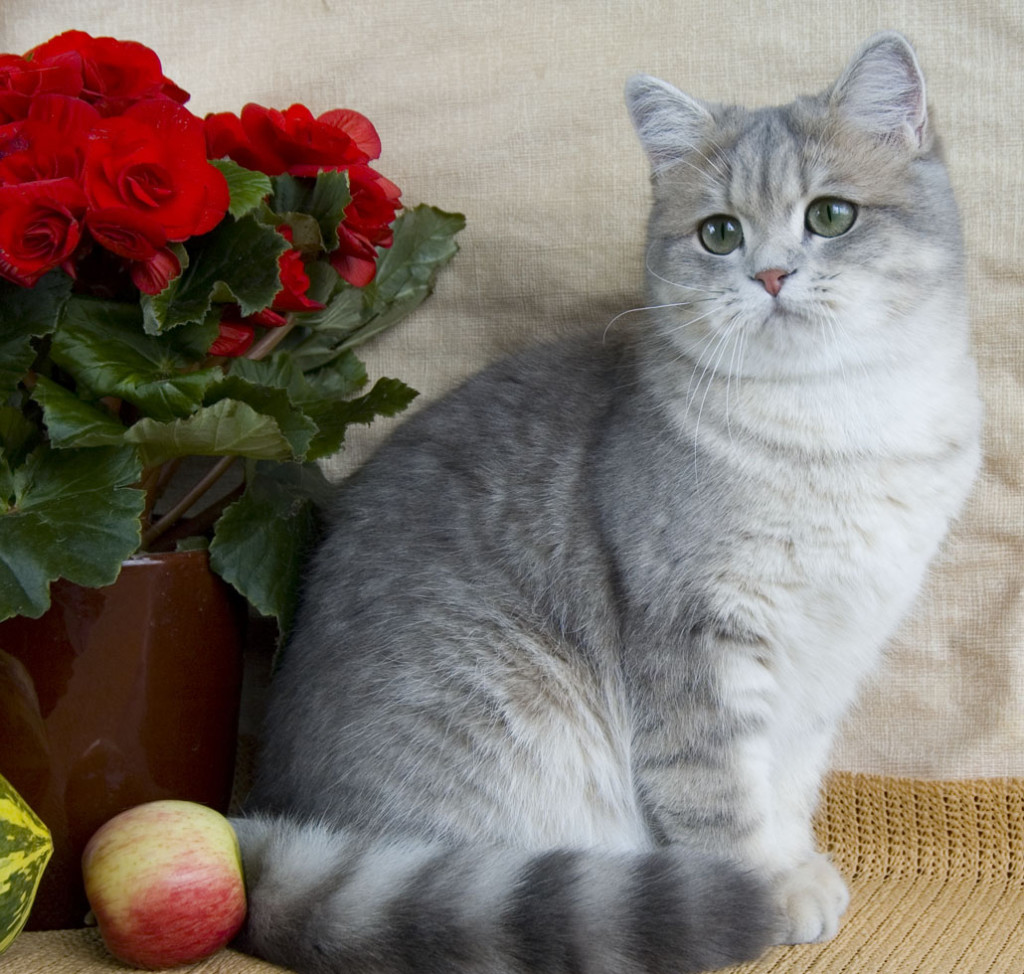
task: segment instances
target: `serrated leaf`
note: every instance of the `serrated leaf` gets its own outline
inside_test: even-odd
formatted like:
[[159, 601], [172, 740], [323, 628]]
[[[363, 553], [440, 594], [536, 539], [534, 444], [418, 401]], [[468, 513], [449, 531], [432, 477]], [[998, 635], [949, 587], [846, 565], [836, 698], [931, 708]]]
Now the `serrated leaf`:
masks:
[[31, 397], [43, 407], [44, 419], [51, 444], [59, 448], [71, 448], [109, 446], [122, 445], [125, 427], [105, 410], [83, 401], [77, 395], [43, 376], [38, 377]]
[[223, 374], [216, 368], [188, 372], [194, 365], [193, 357], [174, 348], [173, 342], [146, 335], [141, 329], [141, 313], [138, 306], [83, 298], [68, 301], [52, 341], [51, 358], [94, 398], [114, 396], [131, 402], [150, 417], [162, 421], [188, 416], [198, 408], [206, 392]]
[[219, 335], [221, 314], [219, 307], [214, 307], [207, 315], [204, 321], [191, 323], [180, 326], [160, 337], [175, 351], [199, 361], [207, 355], [210, 347]]
[[272, 417], [290, 446], [292, 458], [303, 459], [317, 430], [317, 425], [292, 403], [288, 393], [284, 388], [277, 388], [270, 384], [259, 384], [237, 375], [230, 375], [211, 389], [207, 396], [206, 405], [212, 405], [222, 400], [233, 400], [247, 404], [260, 414]]
[[274, 212], [278, 214], [282, 222], [291, 223], [294, 216], [312, 216], [319, 226], [322, 249], [330, 253], [339, 247], [338, 227], [351, 200], [347, 173], [343, 171], [322, 171], [315, 178], [295, 177], [285, 173], [273, 178], [274, 192], [270, 204]]
[[343, 444], [347, 427], [353, 424], [369, 424], [378, 416], [393, 416], [404, 410], [419, 394], [400, 380], [381, 378], [374, 385], [369, 392], [358, 398], [347, 400], [319, 400], [306, 406], [306, 412], [318, 424], [319, 432], [308, 449], [307, 458], [314, 460], [329, 456], [337, 452]]
[[363, 289], [365, 308], [363, 325], [340, 344], [340, 349], [351, 349], [367, 341], [408, 315], [433, 292], [437, 274], [459, 251], [454, 236], [465, 227], [465, 219], [461, 214], [444, 212], [434, 207], [421, 205], [400, 215], [394, 226], [394, 242], [391, 248], [380, 251], [375, 279]]
[[277, 617], [282, 633], [290, 627], [297, 601], [299, 581], [307, 551], [316, 535], [318, 527], [317, 509], [330, 487], [316, 464], [308, 464], [258, 465], [243, 497], [227, 508], [219, 520], [210, 548], [211, 568], [236, 588], [260, 613]]
[[60, 576], [87, 587], [111, 584], [118, 575], [122, 561], [138, 548], [144, 492], [132, 487], [142, 472], [135, 450], [107, 448], [57, 451], [43, 445], [33, 452], [23, 466], [14, 471], [12, 482], [13, 504], [0, 515], [0, 620], [18, 614], [38, 618], [49, 606], [49, 584]]
[[32, 364], [36, 355], [32, 340], [49, 334], [54, 330], [61, 310], [71, 291], [72, 280], [61, 271], [53, 271], [42, 278], [31, 288], [22, 287], [0, 278], [0, 402], [6, 401]]
[[[306, 384], [312, 389], [314, 399], [329, 399], [333, 400], [346, 399], [362, 389], [368, 383], [368, 377], [364, 363], [351, 351], [346, 351], [338, 355], [329, 363], [319, 368], [305, 373]], [[309, 401], [308, 398], [297, 403], [302, 405]]]
[[310, 282], [305, 294], [308, 298], [325, 305], [337, 289], [341, 278], [331, 265], [324, 260], [315, 260], [306, 263], [305, 269]]
[[379, 334], [410, 314], [432, 293], [438, 273], [458, 251], [454, 236], [465, 227], [465, 218], [460, 214], [447, 213], [433, 207], [422, 205], [401, 213], [394, 225], [394, 241], [391, 248], [379, 250], [377, 270], [374, 280], [364, 288], [353, 288], [343, 283], [324, 309], [300, 315], [299, 322], [313, 333], [294, 343], [292, 350], [307, 369], [331, 360], [331, 353], [354, 348]]
[[301, 325], [312, 330], [337, 332], [341, 338], [356, 330], [366, 322], [368, 315], [372, 314], [362, 289], [355, 288], [344, 284], [339, 291], [328, 300], [324, 309], [303, 313], [298, 319]]
[[288, 242], [274, 229], [263, 224], [250, 213], [237, 220], [226, 218], [211, 232], [188, 241], [189, 267], [159, 295], [142, 297], [145, 330], [151, 334], [159, 334], [186, 324], [204, 321], [216, 296], [221, 300], [229, 299], [239, 304], [243, 315], [249, 315], [269, 306], [281, 287], [278, 265], [278, 257], [289, 248]]
[[29, 452], [33, 450], [43, 438], [42, 430], [19, 410], [10, 406], [0, 406], [0, 455], [12, 470], [20, 465]]
[[247, 169], [229, 158], [216, 160], [210, 160], [211, 164], [224, 175], [229, 189], [230, 200], [228, 211], [231, 216], [237, 219], [257, 209], [265, 198], [272, 192], [271, 178], [263, 173]]
[[125, 442], [136, 445], [147, 467], [176, 457], [194, 455], [239, 456], [259, 459], [288, 460], [293, 456], [291, 445], [273, 417], [259, 413], [246, 403], [227, 398], [203, 408], [187, 418], [164, 423], [144, 417], [125, 432]]
[[267, 386], [286, 391], [291, 402], [298, 404], [310, 395], [312, 391], [304, 375], [295, 363], [291, 354], [277, 349], [272, 356], [258, 360], [249, 359], [242, 357], [234, 359], [231, 364], [229, 375], [243, 379], [253, 384]]

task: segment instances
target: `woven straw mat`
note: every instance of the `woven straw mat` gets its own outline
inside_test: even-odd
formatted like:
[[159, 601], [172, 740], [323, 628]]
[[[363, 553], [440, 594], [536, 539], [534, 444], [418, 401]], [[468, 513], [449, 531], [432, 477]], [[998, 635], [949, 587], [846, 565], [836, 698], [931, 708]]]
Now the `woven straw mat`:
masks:
[[[733, 970], [738, 974], [987, 974], [1024, 974], [1024, 779], [985, 779], [974, 781], [927, 781], [836, 773], [829, 781], [818, 821], [819, 839], [851, 884], [852, 904], [838, 938], [826, 944], [775, 948], [757, 962]], [[126, 969], [107, 956], [94, 930], [24, 933], [0, 960], [0, 974], [125, 974]], [[227, 949], [197, 965], [176, 969], [182, 974], [272, 974], [277, 968]]]

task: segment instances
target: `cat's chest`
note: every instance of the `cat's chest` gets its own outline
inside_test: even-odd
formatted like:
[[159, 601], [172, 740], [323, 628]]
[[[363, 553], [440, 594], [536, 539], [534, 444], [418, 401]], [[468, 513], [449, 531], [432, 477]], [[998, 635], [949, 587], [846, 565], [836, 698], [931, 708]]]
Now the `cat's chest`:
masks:
[[723, 525], [723, 542], [716, 557], [715, 594], [790, 653], [820, 661], [826, 656], [843, 658], [843, 667], [870, 668], [880, 646], [915, 599], [925, 572], [963, 496], [948, 465], [937, 460], [880, 458], [875, 460], [804, 462], [763, 456], [757, 460], [747, 457], [746, 470], [733, 481], [730, 523]]

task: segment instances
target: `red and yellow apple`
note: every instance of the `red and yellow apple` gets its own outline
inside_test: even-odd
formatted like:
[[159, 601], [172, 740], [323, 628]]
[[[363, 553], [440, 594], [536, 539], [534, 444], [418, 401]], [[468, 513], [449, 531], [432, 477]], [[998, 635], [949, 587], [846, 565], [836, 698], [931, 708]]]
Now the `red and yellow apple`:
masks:
[[92, 836], [83, 853], [82, 866], [87, 896], [107, 948], [119, 960], [138, 967], [160, 969], [200, 960], [226, 945], [239, 930], [246, 916], [246, 901], [238, 840], [228, 820], [211, 808], [186, 801], [162, 800], [138, 806], [113, 817]]

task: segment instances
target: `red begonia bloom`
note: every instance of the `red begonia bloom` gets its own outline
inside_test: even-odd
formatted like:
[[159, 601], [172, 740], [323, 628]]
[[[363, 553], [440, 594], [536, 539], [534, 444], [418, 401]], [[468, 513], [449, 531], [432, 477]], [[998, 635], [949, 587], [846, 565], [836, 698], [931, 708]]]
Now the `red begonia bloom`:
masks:
[[253, 343], [255, 330], [252, 325], [222, 320], [219, 327], [219, 334], [209, 349], [209, 354], [214, 356], [235, 357], [243, 355]]
[[[272, 308], [277, 312], [318, 310], [324, 308], [323, 304], [308, 297], [307, 292], [310, 285], [310, 281], [300, 252], [294, 248], [281, 254], [278, 261], [281, 284], [281, 289], [272, 301]], [[278, 232], [291, 243], [293, 239], [292, 228], [285, 224], [277, 228]]]
[[225, 177], [206, 160], [201, 121], [185, 109], [168, 99], [137, 102], [119, 117], [105, 119], [90, 132], [84, 167], [84, 187], [91, 207], [98, 209], [125, 207], [146, 216], [162, 227], [168, 241], [180, 241], [212, 230], [225, 215], [230, 199]]
[[181, 271], [179, 259], [166, 245], [166, 235], [160, 226], [143, 214], [125, 207], [113, 207], [108, 209], [89, 210], [85, 219], [85, 225], [92, 238], [104, 248], [128, 260], [129, 273], [133, 281], [144, 293], [157, 294]]
[[45, 94], [33, 99], [26, 118], [0, 127], [0, 183], [26, 182], [67, 177], [80, 182], [88, 133], [102, 119], [96, 109], [79, 99], [59, 94]]
[[357, 112], [339, 109], [314, 117], [307, 107], [297, 104], [283, 111], [249, 103], [238, 117], [229, 112], [210, 115], [204, 119], [209, 158], [229, 157], [245, 167], [272, 175], [287, 173], [298, 176], [315, 176], [318, 171], [344, 169], [353, 164], [365, 163], [379, 155], [381, 146], [375, 129], [370, 121]]
[[68, 52], [49, 59], [42, 63], [14, 55], [0, 54], [0, 123], [22, 119], [27, 116], [33, 99], [45, 94], [56, 93], [75, 97], [80, 94], [82, 87], [81, 59], [73, 52]]
[[331, 264], [343, 279], [354, 286], [361, 287], [373, 280], [376, 272], [376, 247], [390, 247], [393, 241], [392, 224], [400, 204], [400, 191], [397, 186], [368, 166], [352, 166], [348, 171], [352, 201], [345, 211], [344, 218], [338, 228], [339, 246], [329, 257]]
[[105, 117], [120, 114], [137, 101], [165, 98], [179, 104], [188, 100], [188, 94], [164, 76], [159, 58], [154, 51], [137, 42], [120, 40], [109, 37], [94, 37], [82, 31], [70, 30], [53, 38], [29, 52], [27, 56], [32, 63], [44, 67], [53, 64], [77, 63], [80, 77], [80, 98], [96, 106]]
[[81, 237], [81, 222], [86, 210], [86, 199], [81, 189], [71, 178], [0, 185], [0, 275], [21, 286], [32, 286], [47, 272], [61, 265], [74, 251]]

